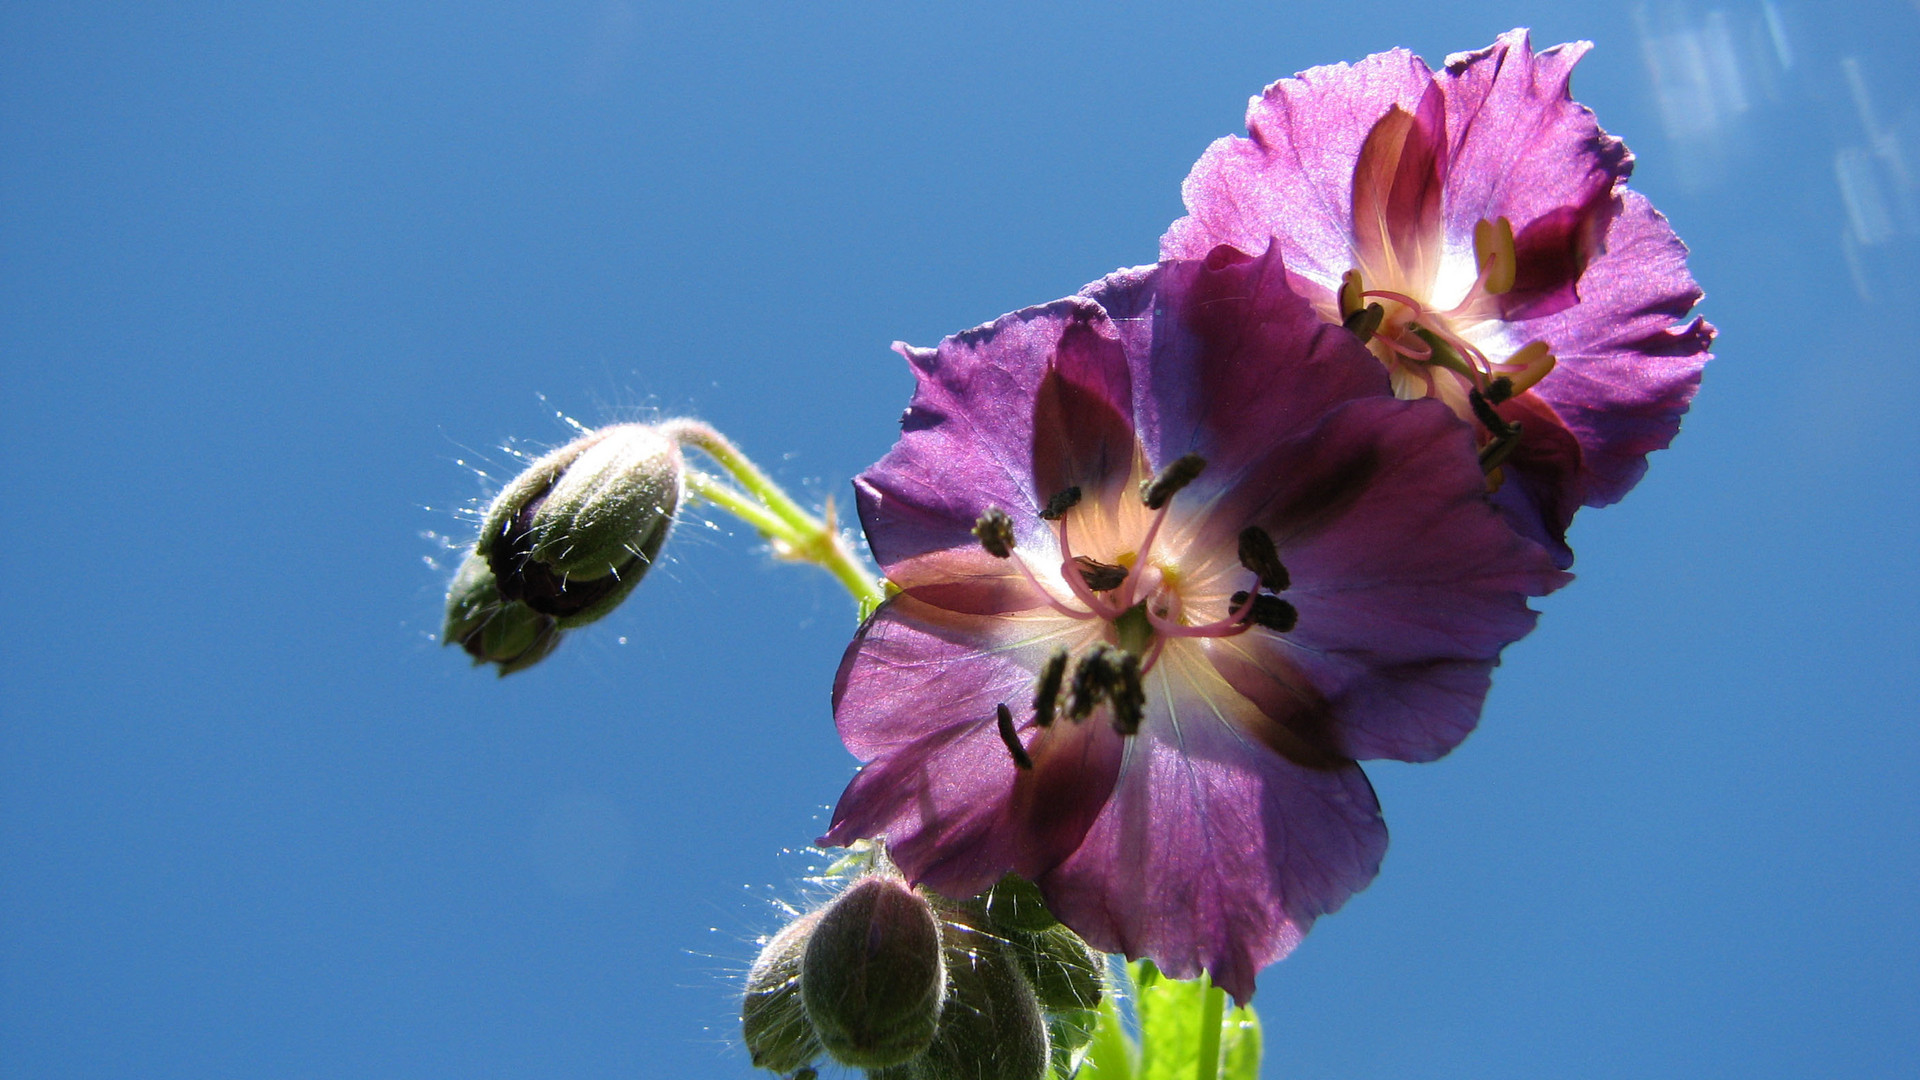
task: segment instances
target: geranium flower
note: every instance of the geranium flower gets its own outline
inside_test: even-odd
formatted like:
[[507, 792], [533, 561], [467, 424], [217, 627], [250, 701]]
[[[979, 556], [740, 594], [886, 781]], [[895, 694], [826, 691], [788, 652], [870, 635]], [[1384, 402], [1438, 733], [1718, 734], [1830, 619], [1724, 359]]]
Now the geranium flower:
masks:
[[1289, 287], [1277, 254], [1254, 259], [1224, 247], [1211, 258], [1122, 272], [1069, 299], [1015, 313], [928, 350], [900, 347], [919, 380], [896, 447], [856, 481], [860, 515], [874, 553], [899, 591], [863, 625], [837, 676], [834, 711], [844, 742], [865, 764], [840, 799], [826, 844], [881, 837], [908, 878], [954, 896], [976, 895], [1011, 870], [1037, 882], [1055, 915], [1099, 949], [1151, 958], [1176, 978], [1205, 971], [1242, 1002], [1253, 993], [1255, 971], [1289, 951], [1316, 916], [1334, 909], [1375, 876], [1387, 839], [1372, 789], [1354, 759], [1433, 760], [1473, 728], [1501, 649], [1535, 624], [1525, 600], [1564, 581], [1542, 548], [1515, 535], [1489, 503], [1470, 428], [1437, 402], [1395, 400], [1384, 371], [1348, 331], [1327, 325]]
[[1164, 258], [1198, 258], [1222, 242], [1256, 254], [1274, 243], [1294, 276], [1293, 284], [1327, 320], [1353, 326], [1388, 369], [1399, 397], [1437, 396], [1466, 419], [1476, 414], [1473, 390], [1498, 409], [1482, 427], [1481, 440], [1502, 507], [1522, 531], [1553, 546], [1562, 567], [1572, 560], [1563, 537], [1577, 507], [1615, 503], [1644, 475], [1648, 453], [1668, 446], [1697, 386], [1714, 330], [1700, 318], [1678, 326], [1702, 295], [1685, 266], [1686, 248], [1645, 198], [1624, 187], [1634, 159], [1568, 92], [1570, 71], [1589, 46], [1584, 41], [1532, 54], [1525, 30], [1514, 30], [1485, 50], [1451, 57], [1438, 74], [1405, 49], [1376, 54], [1356, 64], [1316, 68], [1272, 85], [1248, 109], [1249, 138], [1229, 137], [1212, 144], [1183, 185], [1188, 213], [1161, 241]]

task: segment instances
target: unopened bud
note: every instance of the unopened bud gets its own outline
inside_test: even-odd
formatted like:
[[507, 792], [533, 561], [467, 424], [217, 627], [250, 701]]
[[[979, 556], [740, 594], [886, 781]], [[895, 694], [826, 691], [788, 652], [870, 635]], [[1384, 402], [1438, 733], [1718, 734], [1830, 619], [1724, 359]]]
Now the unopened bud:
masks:
[[502, 677], [535, 664], [557, 646], [562, 635], [555, 619], [502, 596], [488, 562], [476, 553], [469, 553], [448, 589], [446, 618], [441, 636], [444, 644], [457, 643], [479, 663], [494, 663]]
[[1093, 950], [1076, 934], [1063, 924], [1037, 932], [1008, 934], [1008, 945], [1031, 984], [1040, 1003], [1049, 1011], [1077, 1011], [1098, 1008], [1104, 988], [1105, 959]]
[[852, 884], [822, 912], [802, 957], [801, 991], [806, 1013], [825, 1052], [845, 1065], [873, 1069], [904, 1063], [927, 1048], [939, 1026], [947, 986], [939, 923], [929, 902], [899, 878], [871, 873]]
[[741, 1013], [743, 1038], [754, 1066], [781, 1073], [799, 1069], [818, 1058], [822, 1050], [806, 1014], [800, 991], [802, 955], [821, 914], [816, 911], [789, 924], [766, 945], [748, 973]]
[[1048, 908], [1038, 887], [1026, 879], [1015, 874], [1007, 874], [982, 897], [986, 917], [997, 931], [1042, 931], [1059, 924]]
[[986, 934], [955, 928], [949, 935], [947, 958], [951, 991], [939, 1032], [916, 1065], [916, 1075], [923, 1080], [1045, 1080], [1051, 1062], [1049, 1029], [1035, 993], [999, 941]]
[[601, 428], [539, 459], [503, 490], [488, 510], [477, 549], [490, 565], [502, 595], [552, 617], [565, 629], [593, 622], [616, 607], [649, 569], [667, 537], [682, 493], [683, 467], [677, 445], [658, 430], [638, 423]]

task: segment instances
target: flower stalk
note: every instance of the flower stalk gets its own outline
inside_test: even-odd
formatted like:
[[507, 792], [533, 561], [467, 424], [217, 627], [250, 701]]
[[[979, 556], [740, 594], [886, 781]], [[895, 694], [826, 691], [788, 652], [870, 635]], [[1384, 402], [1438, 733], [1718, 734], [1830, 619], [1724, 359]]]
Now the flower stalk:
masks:
[[837, 526], [830, 501], [821, 518], [808, 512], [717, 429], [697, 420], [681, 419], [662, 424], [662, 430], [683, 446], [699, 449], [723, 469], [733, 482], [696, 470], [688, 470], [686, 484], [688, 493], [740, 519], [766, 538], [782, 558], [819, 566], [840, 583], [860, 606], [862, 618], [884, 599], [881, 583]]

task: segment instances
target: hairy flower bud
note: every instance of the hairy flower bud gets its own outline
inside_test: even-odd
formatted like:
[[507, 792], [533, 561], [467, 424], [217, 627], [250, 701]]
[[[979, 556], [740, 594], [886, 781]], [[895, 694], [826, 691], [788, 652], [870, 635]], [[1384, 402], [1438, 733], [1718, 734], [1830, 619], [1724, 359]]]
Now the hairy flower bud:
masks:
[[823, 911], [807, 943], [801, 962], [801, 992], [806, 1012], [825, 1051], [843, 1064], [872, 1069], [903, 1063], [921, 1053], [933, 1039], [941, 1017], [946, 984], [939, 923], [928, 901], [897, 877], [871, 873], [853, 883]]
[[1007, 874], [982, 897], [985, 916], [997, 930], [1036, 931], [1044, 930], [1059, 924], [1048, 908], [1038, 887], [1016, 874]]
[[821, 913], [815, 912], [794, 921], [769, 941], [748, 973], [741, 1011], [743, 1039], [754, 1066], [782, 1073], [804, 1067], [821, 1055], [821, 1046], [807, 1017], [799, 988], [802, 957]]
[[1000, 942], [983, 933], [950, 925], [946, 952], [951, 991], [938, 1033], [914, 1066], [915, 1080], [1045, 1080], [1051, 1059], [1049, 1029], [1034, 991]]
[[445, 644], [459, 643], [478, 663], [494, 663], [502, 677], [535, 664], [557, 646], [563, 634], [553, 618], [502, 596], [488, 562], [476, 553], [469, 553], [449, 586], [442, 640]]
[[1091, 949], [1080, 937], [1064, 925], [1057, 925], [1046, 930], [1032, 933], [1009, 933], [1006, 946], [1013, 953], [1043, 1006], [1048, 1010], [1062, 1012], [1095, 1009], [1100, 1002], [1104, 986], [1105, 959]]
[[600, 429], [542, 457], [507, 486], [488, 509], [476, 550], [491, 568], [502, 596], [555, 619], [562, 629], [585, 625], [612, 611], [647, 572], [666, 539], [681, 497], [684, 470], [677, 444], [653, 427], [624, 423]]

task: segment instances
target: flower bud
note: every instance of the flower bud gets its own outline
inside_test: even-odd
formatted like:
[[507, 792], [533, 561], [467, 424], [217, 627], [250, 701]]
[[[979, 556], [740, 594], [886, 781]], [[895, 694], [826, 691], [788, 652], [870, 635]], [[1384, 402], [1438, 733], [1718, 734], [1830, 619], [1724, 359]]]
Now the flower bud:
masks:
[[496, 663], [501, 676], [532, 666], [555, 648], [563, 634], [553, 618], [502, 596], [488, 562], [476, 553], [469, 553], [448, 588], [446, 618], [442, 633], [443, 644], [459, 643], [478, 663]]
[[915, 1066], [916, 1080], [1045, 1080], [1051, 1059], [1048, 1025], [1034, 991], [1000, 943], [991, 936], [965, 928], [949, 926], [947, 964], [951, 990], [939, 1031]]
[[925, 1050], [939, 1025], [946, 988], [939, 922], [927, 900], [898, 878], [871, 873], [855, 882], [823, 910], [802, 956], [801, 990], [806, 1012], [825, 1051], [843, 1064], [872, 1069], [903, 1063]]
[[804, 916], [787, 926], [767, 944], [748, 973], [741, 1013], [743, 1038], [754, 1066], [781, 1073], [805, 1067], [819, 1056], [822, 1050], [806, 1014], [799, 989], [802, 955], [821, 914], [817, 912]]
[[1026, 879], [1014, 874], [1007, 874], [984, 895], [984, 912], [995, 929], [1003, 930], [1041, 931], [1059, 924], [1048, 908], [1038, 887]]
[[656, 429], [640, 424], [621, 424], [597, 430], [539, 459], [504, 489], [489, 508], [476, 549], [490, 566], [502, 596], [553, 618], [562, 629], [584, 625], [610, 612], [642, 578], [665, 542], [682, 494], [683, 468], [677, 444]]
[[1104, 987], [1105, 960], [1064, 924], [1036, 933], [1008, 934], [1007, 945], [1031, 984], [1041, 1004], [1050, 1011], [1066, 1012], [1098, 1008]]

